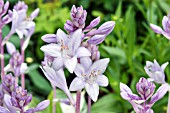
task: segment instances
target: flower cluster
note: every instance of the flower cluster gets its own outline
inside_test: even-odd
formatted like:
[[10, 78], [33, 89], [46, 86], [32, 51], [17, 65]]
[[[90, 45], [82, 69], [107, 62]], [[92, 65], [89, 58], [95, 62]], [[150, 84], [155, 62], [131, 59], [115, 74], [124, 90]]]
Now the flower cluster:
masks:
[[[19, 76], [25, 73], [27, 69], [27, 65], [24, 61], [24, 54], [25, 50], [27, 47], [30, 39], [33, 33], [35, 28], [35, 24], [33, 20], [38, 15], [39, 11], [39, 9], [37, 9], [31, 13], [30, 17], [28, 17], [26, 13], [27, 13], [28, 7], [24, 2], [19, 1], [13, 8], [13, 10], [8, 9], [9, 7], [9, 2], [4, 3], [4, 1], [0, 0], [0, 34], [1, 62], [1, 80], [0, 91], [0, 113], [18, 113], [16, 112], [25, 113], [33, 113], [41, 111], [47, 108], [50, 102], [47, 100], [41, 102], [34, 108], [30, 108], [26, 110], [25, 110], [27, 105], [32, 101], [32, 95], [28, 94], [27, 90], [24, 89], [25, 82], [22, 81], [22, 86], [22, 87], [18, 85]], [[21, 52], [17, 51], [16, 47], [12, 43], [8, 41], [9, 39], [14, 33], [17, 33], [20, 39], [21, 43]], [[8, 35], [3, 38], [2, 37], [2, 28], [7, 24], [9, 23], [12, 22], [11, 27], [11, 29]], [[4, 47], [5, 43], [8, 52], [11, 56], [11, 57], [8, 64], [7, 64], [5, 68], [4, 55]], [[23, 76], [22, 80], [25, 78]]]
[[[99, 86], [104, 86], [105, 88], [108, 84], [108, 80], [107, 77], [103, 75], [103, 74], [107, 67], [109, 62], [109, 58], [100, 59], [100, 53], [97, 45], [103, 42], [106, 36], [111, 33], [115, 25], [115, 21], [110, 21], [103, 24], [97, 29], [96, 27], [100, 21], [100, 17], [98, 17], [91, 22], [86, 28], [85, 26], [85, 22], [87, 14], [86, 10], [84, 10], [82, 6], [76, 8], [73, 4], [70, 15], [71, 15], [71, 20], [67, 20], [64, 27], [68, 34], [60, 29], [58, 29], [56, 34], [47, 34], [41, 37], [43, 41], [50, 44], [45, 45], [40, 48], [45, 54], [44, 60], [41, 68], [45, 75], [52, 85], [57, 87], [64, 91], [67, 95], [72, 105], [76, 105], [69, 91], [80, 91], [85, 88], [88, 94], [93, 101], [96, 102], [99, 94]], [[68, 90], [66, 79], [63, 71], [65, 68], [71, 73], [75, 73], [77, 77], [73, 80]]]
[[131, 89], [126, 85], [122, 83], [120, 83], [120, 89], [122, 98], [130, 102], [132, 105], [136, 113], [153, 113], [153, 110], [151, 108], [155, 102], [162, 98], [166, 93], [168, 90], [168, 84], [165, 84], [160, 87], [159, 88], [154, 95], [155, 86], [153, 82], [148, 80], [149, 79], [146, 79], [142, 77], [136, 85], [137, 92], [138, 92], [140, 96], [137, 95], [132, 93]]

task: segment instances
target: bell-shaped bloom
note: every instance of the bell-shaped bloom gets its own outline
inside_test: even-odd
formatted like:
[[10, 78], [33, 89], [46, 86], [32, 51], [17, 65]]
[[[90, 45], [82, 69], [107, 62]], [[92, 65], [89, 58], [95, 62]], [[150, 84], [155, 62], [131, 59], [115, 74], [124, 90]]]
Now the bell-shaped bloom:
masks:
[[5, 76], [2, 82], [2, 88], [4, 92], [10, 95], [12, 95], [12, 92], [14, 92], [16, 88], [18, 85], [18, 83], [17, 85], [14, 77], [13, 77], [11, 73], [6, 75]]
[[22, 57], [18, 51], [17, 51], [15, 47], [11, 42], [7, 42], [7, 45], [6, 43], [8, 53], [12, 56], [11, 57], [9, 61], [9, 63], [5, 68], [5, 70], [6, 72], [11, 71], [13, 72], [15, 76], [18, 76], [24, 73], [26, 72], [24, 71], [26, 71], [28, 67], [27, 68], [27, 64], [22, 62]]
[[32, 95], [28, 95], [27, 90], [23, 90], [21, 86], [20, 88], [19, 86], [14, 90], [16, 91], [12, 92], [11, 100], [12, 106], [14, 106], [17, 111], [19, 111], [23, 110], [25, 106], [26, 106], [30, 103], [32, 99]]
[[130, 102], [134, 109], [136, 113], [153, 113], [153, 110], [151, 108], [155, 102], [162, 98], [165, 95], [169, 88], [169, 85], [168, 84], [164, 84], [161, 86], [159, 88], [154, 95], [153, 95], [155, 88], [155, 86], [153, 82], [148, 79], [146, 79], [142, 77], [139, 81], [136, 86], [137, 90], [137, 92], [141, 95], [139, 96], [135, 94], [134, 95], [130, 88], [126, 85], [122, 83], [120, 83], [120, 94], [122, 98]]
[[77, 64], [77, 65], [74, 72], [77, 76], [72, 82], [69, 89], [71, 91], [75, 91], [80, 90], [84, 88], [85, 88], [88, 94], [93, 101], [96, 102], [98, 98], [99, 92], [99, 86], [101, 86], [106, 87], [108, 84], [108, 78], [104, 75], [103, 74], [107, 67], [109, 62], [109, 58], [107, 58], [95, 61], [92, 65], [92, 60], [88, 57], [84, 57], [80, 59], [80, 64]]
[[163, 29], [160, 27], [156, 25], [152, 24], [150, 24], [151, 29], [156, 33], [158, 34], [162, 34], [164, 36], [168, 39], [170, 40], [170, 31], [169, 26], [170, 28], [170, 22], [169, 17], [170, 19], [170, 14], [168, 14], [168, 15], [163, 17], [162, 22]]
[[46, 54], [50, 56], [55, 57], [55, 58], [52, 65], [53, 65], [53, 68], [57, 70], [63, 67], [64, 65], [67, 68], [70, 73], [74, 73], [73, 72], [77, 64], [77, 58], [79, 58], [87, 56], [91, 56], [89, 50], [84, 47], [80, 47], [81, 42], [82, 30], [80, 29], [74, 32], [71, 36], [72, 37], [68, 37], [63, 31], [59, 29], [57, 32], [57, 44], [49, 44], [41, 47], [40, 49]]
[[9, 95], [5, 94], [4, 97], [4, 103], [6, 107], [7, 108], [0, 106], [0, 113], [17, 113], [13, 106], [12, 107], [11, 99], [10, 101], [11, 97]]
[[66, 95], [67, 95], [69, 99], [71, 104], [74, 105], [75, 105], [75, 102], [71, 95], [71, 94], [68, 89], [66, 80], [63, 69], [59, 69], [58, 71], [54, 70], [52, 67], [46, 66], [44, 66], [40, 68], [42, 69], [42, 70], [47, 79], [51, 82], [52, 85], [59, 88], [64, 91]]
[[166, 67], [168, 64], [168, 62], [167, 62], [160, 66], [156, 60], [154, 60], [154, 62], [147, 61], [146, 64], [145, 68], [144, 66], [145, 71], [151, 79], [153, 79], [156, 83], [161, 84], [167, 83], [165, 81], [165, 76], [164, 71]]

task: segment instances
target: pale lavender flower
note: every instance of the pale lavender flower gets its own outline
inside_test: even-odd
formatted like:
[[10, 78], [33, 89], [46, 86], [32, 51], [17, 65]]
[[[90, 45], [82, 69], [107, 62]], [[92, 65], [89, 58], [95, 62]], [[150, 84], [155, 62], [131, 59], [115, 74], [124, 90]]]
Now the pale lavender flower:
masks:
[[103, 74], [107, 67], [109, 62], [109, 58], [107, 58], [95, 61], [92, 65], [92, 60], [88, 57], [84, 57], [80, 59], [80, 64], [77, 64], [76, 68], [75, 68], [74, 72], [77, 76], [72, 82], [69, 89], [71, 91], [75, 91], [80, 90], [84, 88], [85, 88], [88, 94], [93, 101], [96, 102], [98, 98], [99, 92], [99, 86], [101, 86], [106, 87], [108, 84], [108, 78], [104, 75]]
[[164, 71], [165, 69], [168, 64], [168, 62], [167, 62], [160, 66], [156, 60], [153, 61], [155, 62], [146, 61], [146, 66], [144, 67], [145, 71], [151, 79], [153, 79], [156, 83], [161, 84], [167, 83], [165, 81], [165, 76]]
[[11, 100], [12, 106], [14, 106], [17, 111], [19, 111], [23, 110], [25, 106], [26, 106], [30, 103], [32, 99], [32, 95], [28, 95], [27, 90], [23, 90], [22, 88], [18, 86], [15, 90], [15, 92], [12, 92]]
[[6, 75], [5, 75], [3, 80], [2, 83], [2, 88], [4, 92], [10, 95], [11, 95], [14, 90], [15, 92], [16, 87], [18, 86], [18, 83], [17, 85], [14, 77], [13, 77], [11, 73]]
[[84, 47], [80, 47], [82, 34], [82, 30], [80, 29], [74, 32], [71, 36], [72, 37], [68, 37], [63, 31], [59, 29], [57, 32], [57, 44], [49, 44], [41, 47], [40, 49], [46, 54], [50, 56], [55, 57], [55, 58], [52, 65], [54, 69], [58, 70], [64, 66], [67, 68], [70, 73], [74, 73], [73, 72], [77, 64], [77, 58], [79, 58], [87, 56], [91, 56], [89, 50]]
[[6, 107], [7, 108], [0, 106], [0, 113], [17, 113], [13, 106], [12, 107], [11, 99], [10, 101], [11, 97], [9, 95], [5, 94], [4, 97], [4, 103]]
[[5, 67], [5, 71], [7, 72], [10, 71], [14, 72], [14, 75], [17, 76], [21, 75], [22, 74], [26, 72], [24, 71], [26, 71], [28, 67], [27, 68], [27, 64], [22, 62], [22, 58], [21, 54], [17, 51], [15, 47], [11, 42], [7, 42], [7, 45], [6, 43], [8, 53], [12, 56], [11, 57], [9, 61], [9, 64]]
[[170, 21], [169, 17], [170, 19], [170, 14], [168, 14], [168, 15], [163, 17], [162, 22], [163, 29], [160, 27], [156, 25], [152, 24], [150, 24], [151, 29], [156, 33], [158, 34], [162, 34], [164, 36], [168, 39], [170, 40], [170, 28], [169, 30], [170, 25]]
[[47, 34], [41, 37], [41, 38], [44, 42], [51, 43], [57, 43], [57, 35], [55, 34]]
[[120, 83], [120, 94], [122, 98], [130, 102], [132, 105], [136, 113], [153, 113], [153, 110], [151, 108], [155, 102], [162, 98], [165, 95], [168, 90], [169, 85], [168, 84], [164, 84], [161, 86], [159, 88], [154, 95], [153, 95], [155, 88], [155, 86], [153, 82], [148, 79], [146, 79], [142, 77], [139, 81], [136, 86], [137, 90], [140, 95], [141, 96], [139, 96], [135, 94], [134, 95], [130, 88], [126, 85], [122, 83]]
[[58, 71], [55, 70], [51, 67], [47, 66], [43, 66], [43, 69], [41, 66], [41, 68], [43, 72], [47, 78], [51, 83], [53, 85], [59, 88], [65, 92], [65, 93], [68, 97], [72, 105], [75, 105], [75, 102], [71, 95], [71, 94], [68, 89], [66, 80], [63, 69], [59, 69]]

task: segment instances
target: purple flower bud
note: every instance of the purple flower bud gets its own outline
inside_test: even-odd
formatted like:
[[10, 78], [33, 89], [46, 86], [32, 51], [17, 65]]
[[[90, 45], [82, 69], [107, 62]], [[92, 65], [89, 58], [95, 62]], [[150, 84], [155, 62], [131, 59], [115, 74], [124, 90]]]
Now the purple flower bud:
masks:
[[16, 81], [15, 83], [15, 78], [13, 77], [11, 73], [6, 75], [5, 75], [4, 79], [2, 83], [2, 87], [5, 93], [9, 94], [10, 96], [14, 90], [15, 92], [15, 90], [17, 86]]
[[88, 42], [90, 44], [94, 44], [95, 45], [99, 44], [103, 42], [106, 36], [107, 35], [95, 35], [89, 39]]
[[25, 3], [24, 1], [19, 1], [14, 7], [15, 10], [18, 11], [23, 10], [27, 10], [28, 8], [28, 7]]
[[86, 18], [87, 14], [87, 13], [85, 10], [84, 11], [82, 6], [76, 8], [74, 4], [71, 10], [71, 15], [72, 23], [78, 28], [84, 28]]
[[38, 8], [32, 12], [30, 16], [31, 21], [32, 20], [36, 18], [38, 16], [39, 12], [39, 8]]
[[41, 111], [45, 109], [49, 106], [50, 102], [49, 100], [45, 100], [41, 102], [36, 106], [35, 111], [36, 112], [37, 112]]
[[41, 38], [44, 42], [51, 43], [56, 43], [57, 41], [57, 36], [54, 34], [47, 34], [41, 37]]
[[18, 76], [22, 73], [20, 71], [22, 70], [20, 70], [22, 62], [22, 57], [19, 52], [15, 51], [14, 53], [13, 51], [10, 61], [9, 59], [9, 63], [11, 66], [15, 75], [16, 76]]
[[16, 92], [12, 92], [11, 102], [14, 107], [21, 110], [22, 109], [30, 103], [32, 99], [32, 95], [28, 95], [27, 91], [22, 89], [21, 87], [17, 87], [15, 91]]
[[100, 59], [100, 51], [98, 50], [98, 46], [91, 44], [86, 43], [88, 42], [84, 42], [83, 41], [82, 46], [88, 49], [91, 53], [91, 58], [94, 62], [95, 61]]
[[68, 19], [64, 25], [64, 28], [68, 33], [73, 32], [76, 30], [74, 27], [73, 23], [69, 20]]
[[92, 21], [91, 21], [90, 25], [89, 25], [82, 31], [86, 32], [92, 29], [99, 24], [100, 20], [100, 17], [97, 17], [97, 18]]
[[141, 95], [142, 99], [147, 100], [153, 95], [155, 88], [155, 87], [154, 83], [149, 81], [146, 79], [142, 77], [142, 79], [141, 77], [139, 81], [136, 85], [136, 87], [139, 94]]
[[110, 21], [106, 22], [99, 27], [95, 32], [95, 34], [100, 35], [106, 35], [110, 34], [113, 29], [115, 26], [115, 22], [113, 21]]
[[32, 108], [29, 109], [25, 111], [27, 112], [23, 112], [26, 113], [35, 113], [34, 109]]

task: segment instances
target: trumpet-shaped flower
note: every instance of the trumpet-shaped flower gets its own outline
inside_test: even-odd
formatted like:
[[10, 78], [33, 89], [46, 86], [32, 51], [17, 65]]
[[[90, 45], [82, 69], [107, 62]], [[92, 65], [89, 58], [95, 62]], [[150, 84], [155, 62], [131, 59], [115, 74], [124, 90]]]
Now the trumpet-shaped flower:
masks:
[[75, 105], [75, 102], [71, 95], [71, 94], [68, 89], [66, 80], [63, 69], [61, 69], [57, 71], [55, 70], [51, 67], [47, 66], [45, 66], [41, 67], [41, 68], [46, 77], [51, 83], [53, 85], [59, 88], [65, 92], [65, 93], [68, 97], [72, 105]]
[[170, 40], [170, 28], [169, 30], [170, 25], [170, 21], [169, 17], [170, 19], [170, 14], [168, 14], [168, 15], [163, 17], [162, 22], [163, 29], [160, 27], [156, 25], [152, 24], [150, 24], [151, 29], [155, 32], [155, 33], [164, 35], [166, 38]]
[[95, 61], [92, 65], [92, 61], [89, 57], [85, 57], [80, 59], [80, 64], [77, 64], [77, 65], [74, 72], [77, 76], [72, 82], [69, 89], [71, 90], [69, 91], [75, 91], [80, 90], [84, 88], [85, 88], [88, 94], [93, 101], [96, 102], [99, 94], [99, 86], [104, 86], [105, 88], [108, 84], [108, 78], [104, 75], [103, 74], [107, 67], [109, 62], [109, 58], [107, 58]]
[[87, 56], [91, 56], [91, 54], [88, 49], [87, 49], [84, 47], [80, 47], [82, 34], [82, 30], [80, 29], [74, 32], [71, 36], [72, 37], [68, 37], [63, 31], [59, 29], [57, 32], [57, 44], [49, 44], [41, 47], [40, 49], [46, 54], [55, 58], [52, 65], [54, 69], [58, 70], [64, 66], [67, 68], [70, 73], [74, 73], [73, 72], [77, 64], [77, 58], [79, 58]]
[[164, 71], [166, 67], [168, 64], [168, 62], [167, 62], [160, 66], [156, 60], [154, 60], [154, 62], [147, 61], [146, 64], [145, 68], [144, 66], [145, 71], [151, 79], [152, 79], [157, 83], [162, 84], [166, 83], [165, 80], [165, 76]]
[[120, 83], [120, 94], [122, 98], [130, 102], [132, 105], [136, 113], [153, 113], [153, 110], [151, 108], [155, 102], [162, 98], [166, 93], [168, 90], [169, 86], [168, 84], [164, 84], [158, 88], [158, 89], [154, 95], [153, 95], [155, 88], [155, 86], [153, 82], [148, 79], [146, 79], [142, 77], [139, 81], [136, 86], [137, 92], [141, 95], [139, 96], [135, 94], [134, 95], [130, 88], [126, 85], [122, 83]]

